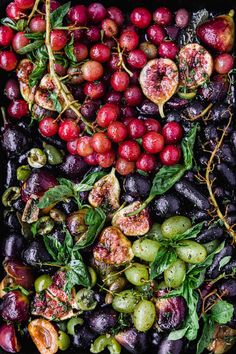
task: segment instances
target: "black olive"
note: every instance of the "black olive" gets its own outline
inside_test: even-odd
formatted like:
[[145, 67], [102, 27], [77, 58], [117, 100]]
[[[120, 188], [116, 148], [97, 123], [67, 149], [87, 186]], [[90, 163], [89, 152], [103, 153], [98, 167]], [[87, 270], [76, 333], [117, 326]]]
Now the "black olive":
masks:
[[22, 129], [21, 129], [17, 126], [10, 126], [6, 128], [2, 134], [1, 143], [3, 148], [9, 156], [17, 156], [21, 154], [24, 151], [29, 148], [29, 139]]
[[141, 175], [141, 174], [136, 172], [129, 175], [125, 178], [124, 183], [124, 190], [125, 190], [127, 194], [131, 195], [133, 197], [147, 198], [149, 194], [151, 187], [151, 183], [150, 179], [146, 176]]
[[4, 214], [4, 224], [7, 228], [12, 230], [15, 231], [19, 231], [21, 230], [21, 226], [19, 222], [18, 218], [15, 212], [11, 211], [6, 211]]

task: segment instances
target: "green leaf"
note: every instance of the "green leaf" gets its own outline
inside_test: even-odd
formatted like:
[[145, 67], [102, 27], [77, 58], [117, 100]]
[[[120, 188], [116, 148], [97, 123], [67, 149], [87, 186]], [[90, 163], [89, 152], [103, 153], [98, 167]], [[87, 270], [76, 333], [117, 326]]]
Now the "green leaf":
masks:
[[189, 327], [184, 327], [184, 328], [177, 330], [171, 332], [168, 337], [168, 340], [178, 340], [184, 337]]
[[192, 227], [184, 232], [183, 234], [179, 234], [175, 236], [174, 235], [173, 241], [180, 241], [182, 240], [196, 238], [196, 237], [202, 229], [204, 225], [204, 222], [203, 222], [196, 224]]
[[151, 269], [150, 276], [152, 280], [161, 275], [177, 258], [177, 257], [176, 253], [172, 250], [168, 248], [161, 246], [157, 253], [157, 254], [154, 261], [151, 263], [150, 268]]
[[93, 186], [95, 182], [103, 177], [109, 173], [102, 171], [97, 171], [99, 172], [94, 172], [87, 174], [81, 182], [81, 183], [86, 184], [92, 186]]
[[62, 111], [62, 107], [58, 99], [58, 94], [57, 96], [56, 92], [54, 92], [50, 91], [49, 98], [51, 100], [52, 100], [55, 110], [59, 113]]
[[212, 307], [211, 312], [211, 316], [212, 320], [220, 324], [225, 324], [231, 320], [233, 316], [234, 310], [234, 306], [226, 301], [222, 300], [220, 300]]
[[25, 33], [25, 35], [24, 35], [26, 38], [34, 40], [39, 39], [43, 40], [44, 38], [44, 34], [42, 33], [37, 32], [35, 33]]
[[185, 138], [183, 139], [181, 144], [182, 148], [183, 155], [184, 161], [184, 166], [186, 170], [188, 170], [192, 168], [193, 156], [193, 150], [196, 138], [198, 128], [198, 124], [196, 124], [189, 132]]
[[211, 318], [208, 316], [206, 317], [205, 315], [204, 320], [204, 324], [201, 337], [200, 338], [197, 345], [197, 349], [196, 354], [201, 354], [205, 349], [211, 343], [215, 329], [215, 325]]
[[24, 31], [27, 26], [27, 20], [23, 19], [21, 19], [17, 21], [16, 26], [18, 31]]
[[50, 254], [54, 261], [58, 261], [59, 256], [60, 252], [62, 252], [63, 247], [61, 243], [54, 237], [50, 235], [47, 235], [43, 237], [44, 243], [47, 250], [49, 254]]
[[15, 285], [13, 286], [6, 287], [2, 290], [5, 292], [13, 291], [16, 290], [20, 290], [23, 295], [28, 296], [30, 295], [30, 292], [23, 287], [19, 285]]
[[220, 271], [222, 267], [223, 268], [226, 264], [228, 264], [232, 257], [230, 256], [226, 256], [222, 258], [219, 263], [219, 269]]
[[41, 46], [40, 48], [36, 49], [35, 54], [35, 58], [41, 61], [47, 60], [48, 58], [48, 54], [47, 49], [45, 45]]
[[29, 85], [30, 87], [34, 87], [42, 77], [47, 68], [47, 64], [40, 61], [41, 62], [36, 63], [35, 65], [36, 65], [34, 69], [29, 76]]
[[85, 287], [89, 287], [91, 283], [90, 276], [89, 272], [87, 267], [83, 261], [82, 257], [78, 250], [73, 250], [72, 253], [72, 257], [67, 267], [66, 277], [67, 281], [65, 285], [65, 290], [69, 295], [71, 292], [72, 288], [76, 285], [81, 285]]
[[23, 55], [33, 51], [34, 50], [40, 47], [44, 44], [44, 40], [35, 40], [35, 41], [18, 50], [17, 54]]
[[50, 17], [51, 27], [53, 28], [57, 27], [61, 27], [62, 26], [64, 17], [65, 17], [69, 10], [71, 6], [71, 2], [68, 2], [63, 5], [57, 8], [57, 9], [53, 11]]
[[31, 229], [31, 230], [33, 237], [35, 237], [37, 233], [37, 229], [38, 223], [36, 222], [32, 224]]
[[11, 28], [16, 31], [18, 31], [17, 25], [15, 21], [7, 17], [2, 19], [1, 18], [1, 22], [0, 20], [1, 24], [2, 24]]
[[46, 191], [40, 200], [38, 204], [38, 207], [41, 209], [45, 208], [51, 205], [52, 204], [59, 202], [67, 198], [73, 197], [73, 189], [72, 191], [69, 187], [62, 185], [58, 185]]
[[71, 40], [67, 44], [64, 49], [66, 56], [73, 62], [77, 62], [77, 59], [74, 53], [74, 37], [72, 36]]

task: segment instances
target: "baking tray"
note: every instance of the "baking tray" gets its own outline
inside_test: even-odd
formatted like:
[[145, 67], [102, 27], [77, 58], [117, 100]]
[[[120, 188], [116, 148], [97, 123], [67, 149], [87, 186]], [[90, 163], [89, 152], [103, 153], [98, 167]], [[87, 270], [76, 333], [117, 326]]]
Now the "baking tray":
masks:
[[[198, 10], [205, 8], [210, 11], [216, 13], [227, 13], [230, 9], [234, 9], [236, 13], [236, 0], [203, 0], [162, 0], [164, 1], [156, 0], [137, 0], [133, 1], [117, 0], [99, 0], [105, 6], [117, 6], [125, 12], [130, 12], [135, 7], [140, 6], [144, 6], [153, 11], [160, 6], [167, 6], [174, 10], [183, 7], [191, 11]], [[3, 91], [4, 84], [9, 74], [6, 73], [0, 70], [0, 101], [2, 107], [7, 102], [4, 96]], [[4, 167], [6, 164], [5, 156], [0, 149], [0, 154], [2, 165], [0, 172], [0, 193], [2, 194], [4, 187], [5, 174]], [[23, 344], [20, 354], [37, 354], [39, 353], [33, 344], [29, 342]], [[0, 0], [0, 17], [5, 16], [5, 8], [12, 0]], [[71, 349], [62, 353], [69, 354], [75, 353], [82, 354], [89, 354], [89, 352], [83, 352], [78, 349]], [[0, 207], [0, 229], [4, 230], [2, 222], [3, 218], [3, 209], [1, 204]], [[227, 353], [230, 354], [236, 354], [236, 345]], [[89, 0], [79, 1], [87, 5], [93, 1]], [[0, 354], [8, 354], [4, 350], [0, 349]], [[72, 4], [78, 4], [78, 1], [72, 0]], [[58, 0], [62, 3], [68, 2], [65, 0]], [[122, 350], [122, 353], [129, 353], [123, 350]], [[0, 276], [2, 272], [2, 269], [0, 269]], [[168, 354], [176, 354], [174, 353], [165, 353]], [[2, 234], [0, 238], [4, 238]], [[236, 97], [233, 100], [235, 103]], [[2, 127], [2, 121], [0, 124]], [[108, 351], [103, 353], [109, 353]]]

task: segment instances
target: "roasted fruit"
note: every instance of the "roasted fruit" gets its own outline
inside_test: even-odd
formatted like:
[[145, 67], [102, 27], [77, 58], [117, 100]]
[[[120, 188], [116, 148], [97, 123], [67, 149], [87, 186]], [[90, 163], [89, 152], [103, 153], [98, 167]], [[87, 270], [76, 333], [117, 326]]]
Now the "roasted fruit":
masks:
[[172, 60], [160, 58], [151, 60], [145, 65], [140, 74], [140, 78], [139, 79], [141, 87], [145, 96], [153, 102], [158, 105], [160, 115], [163, 117], [165, 116], [163, 109], [164, 104], [173, 96], [177, 89], [179, 81], [178, 69], [176, 65]]
[[72, 236], [76, 237], [76, 239], [80, 239], [78, 238], [84, 233], [85, 233], [88, 227], [85, 223], [85, 217], [88, 210], [88, 208], [84, 208], [80, 210], [69, 215], [66, 220], [66, 224], [68, 229]]
[[117, 227], [127, 236], [140, 236], [145, 234], [149, 231], [150, 227], [150, 223], [149, 214], [147, 210], [148, 209], [143, 209], [142, 211], [135, 215], [131, 216], [128, 214], [138, 209], [141, 205], [142, 204], [138, 201], [137, 201], [123, 208], [115, 213], [112, 220], [112, 225]]
[[14, 326], [13, 324], [5, 324], [5, 323], [1, 325], [0, 330], [0, 346], [4, 351], [12, 353], [16, 353], [20, 351], [20, 346], [17, 339]]
[[229, 52], [233, 49], [235, 33], [234, 26], [234, 22], [233, 18], [234, 12], [232, 9], [229, 14], [223, 15], [218, 16], [205, 22], [201, 24], [197, 27], [197, 35], [200, 40], [209, 47], [219, 52]]
[[200, 45], [196, 43], [188, 44], [181, 49], [178, 56], [179, 62], [180, 82], [180, 86], [185, 87], [191, 90], [193, 90], [207, 81], [210, 77], [212, 73], [213, 69], [213, 60], [210, 53], [206, 49]]
[[134, 255], [133, 254], [131, 246], [131, 243], [117, 227], [111, 226], [113, 227], [108, 227], [104, 229], [100, 236], [96, 245], [93, 250], [93, 256], [97, 261], [112, 265], [120, 265], [127, 262], [131, 261]]
[[180, 296], [176, 296], [178, 297], [164, 298], [157, 298], [156, 303], [157, 321], [157, 325], [161, 330], [166, 331], [170, 331], [179, 328], [183, 322], [185, 318], [186, 314], [186, 306], [184, 298]]
[[1, 304], [1, 316], [7, 321], [12, 321], [21, 322], [27, 320], [29, 315], [29, 302], [28, 298], [19, 291], [18, 290], [14, 290], [9, 292], [4, 296], [3, 301]]
[[92, 190], [90, 191], [88, 199], [89, 203], [94, 207], [98, 207], [102, 205], [106, 208], [108, 213], [112, 213], [118, 209], [119, 209], [120, 205], [119, 201], [120, 193], [120, 187], [119, 182], [116, 176], [115, 175], [115, 169], [113, 168], [111, 172], [107, 175], [103, 177], [95, 183]]
[[21, 286], [26, 289], [31, 289], [33, 285], [34, 280], [34, 276], [31, 268], [27, 266], [22, 262], [18, 261], [10, 261], [12, 260], [5, 262], [4, 267], [5, 272], [6, 270], [7, 275], [11, 277], [13, 279], [14, 283]]
[[129, 353], [134, 354], [143, 354], [147, 352], [149, 344], [148, 340], [148, 336], [147, 334], [143, 332], [139, 332], [134, 328], [129, 328], [120, 332], [115, 335], [115, 339], [119, 342], [121, 346], [125, 348]]
[[38, 350], [41, 354], [55, 354], [58, 350], [58, 334], [54, 326], [48, 321], [44, 319], [35, 319], [29, 323], [28, 328], [29, 333]]
[[207, 349], [214, 354], [223, 354], [229, 351], [235, 343], [236, 341], [236, 330], [231, 328], [227, 326], [221, 326], [217, 325], [213, 336], [213, 340]]

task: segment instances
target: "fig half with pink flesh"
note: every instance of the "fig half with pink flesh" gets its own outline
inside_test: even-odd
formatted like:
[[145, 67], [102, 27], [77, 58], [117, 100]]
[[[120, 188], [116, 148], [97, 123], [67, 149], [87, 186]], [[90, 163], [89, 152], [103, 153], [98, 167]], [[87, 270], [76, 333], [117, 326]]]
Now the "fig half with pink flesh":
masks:
[[205, 22], [201, 24], [197, 27], [197, 35], [200, 40], [210, 48], [211, 48], [218, 52], [229, 52], [233, 49], [235, 34], [235, 27], [233, 18], [234, 10], [230, 10], [229, 14], [223, 15], [218, 16]]
[[161, 117], [165, 117], [163, 109], [165, 103], [173, 96], [177, 89], [179, 81], [179, 76], [178, 69], [175, 63], [171, 59], [157, 58], [149, 61], [143, 68], [140, 74], [139, 80], [143, 92], [146, 97], [153, 102], [158, 106]]
[[180, 82], [180, 86], [193, 90], [204, 83], [209, 80], [213, 70], [213, 60], [211, 55], [205, 48], [200, 45], [196, 43], [186, 44], [180, 51], [178, 56], [179, 62]]

